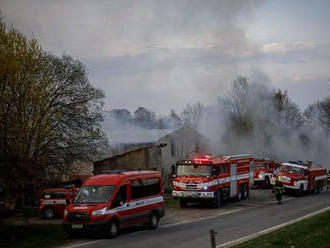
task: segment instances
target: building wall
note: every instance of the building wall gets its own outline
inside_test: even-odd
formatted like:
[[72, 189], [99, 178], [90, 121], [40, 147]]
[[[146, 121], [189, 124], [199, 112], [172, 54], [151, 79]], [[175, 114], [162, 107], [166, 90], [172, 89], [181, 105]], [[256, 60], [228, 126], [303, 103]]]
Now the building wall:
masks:
[[161, 144], [167, 144], [163, 149], [162, 147], [161, 156], [161, 170], [163, 175], [163, 180], [170, 180], [169, 177], [176, 165], [176, 161], [193, 156], [197, 154], [204, 154], [207, 150], [207, 141], [204, 136], [203, 136], [193, 129], [189, 127], [184, 127], [160, 139], [157, 143]]
[[100, 161], [94, 163], [94, 174], [100, 174], [102, 170], [117, 170], [121, 169], [126, 170], [135, 170], [142, 169], [146, 170], [153, 169], [160, 169], [159, 162], [160, 160], [158, 154], [158, 147], [149, 147], [147, 148], [141, 148], [134, 151], [129, 152]]
[[207, 141], [204, 136], [203, 136], [192, 128], [188, 127], [184, 127], [179, 129], [160, 139], [152, 146], [142, 148], [132, 151], [100, 161], [94, 163], [94, 174], [100, 174], [102, 170], [108, 169], [112, 170], [123, 169], [127, 170], [148, 169], [146, 170], [154, 169], [162, 172], [164, 183], [169, 186], [172, 168], [175, 168], [177, 161], [198, 154], [204, 154], [207, 150]]

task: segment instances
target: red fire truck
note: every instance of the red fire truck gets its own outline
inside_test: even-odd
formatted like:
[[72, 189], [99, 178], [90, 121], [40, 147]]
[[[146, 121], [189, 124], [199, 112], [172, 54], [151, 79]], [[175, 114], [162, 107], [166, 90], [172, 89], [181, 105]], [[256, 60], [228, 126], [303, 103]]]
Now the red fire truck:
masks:
[[326, 168], [322, 167], [312, 167], [312, 165], [302, 164], [292, 162], [288, 163], [284, 163], [282, 164], [276, 177], [271, 180], [273, 186], [279, 177], [281, 181], [286, 190], [295, 192], [297, 195], [301, 195], [301, 193], [306, 191], [315, 192], [319, 193], [323, 188], [326, 184], [327, 172]]
[[273, 176], [277, 174], [278, 170], [281, 165], [281, 163], [277, 162], [267, 159], [255, 159], [254, 162], [254, 185], [257, 186], [265, 188], [269, 188], [271, 185], [270, 183]]
[[180, 199], [180, 207], [186, 207], [188, 202], [203, 200], [215, 203], [218, 208], [224, 200], [237, 197], [238, 200], [247, 198], [249, 191], [250, 185], [253, 181], [253, 173], [252, 169], [253, 163], [253, 155], [245, 154], [243, 155], [212, 157], [208, 155], [197, 157], [190, 159], [178, 161], [177, 166], [176, 175], [173, 176], [173, 189], [172, 193], [175, 199]]
[[159, 220], [165, 213], [163, 204], [162, 183], [160, 173], [156, 171], [132, 171], [128, 172], [122, 171], [107, 171], [100, 175], [91, 177], [83, 184], [75, 200], [72, 204], [68, 205], [63, 215], [63, 227], [71, 236], [83, 232], [93, 232], [105, 234], [113, 238], [117, 235], [119, 228], [140, 224], [146, 224], [151, 229], [157, 228]]

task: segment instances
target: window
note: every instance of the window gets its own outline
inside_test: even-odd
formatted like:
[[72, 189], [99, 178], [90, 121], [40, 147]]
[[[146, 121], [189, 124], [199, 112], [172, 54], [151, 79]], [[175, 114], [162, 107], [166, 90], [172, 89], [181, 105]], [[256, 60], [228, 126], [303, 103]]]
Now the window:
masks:
[[171, 166], [171, 175], [175, 175], [176, 173], [176, 168], [174, 164]]
[[149, 178], [151, 179], [147, 179], [131, 181], [131, 189], [132, 199], [136, 199], [144, 197], [152, 196], [157, 195], [160, 193], [160, 182], [159, 178]]
[[175, 144], [173, 143], [171, 143], [171, 155], [174, 156], [176, 155]]
[[127, 200], [127, 189], [126, 185], [122, 186], [121, 186], [117, 193], [117, 194], [114, 200], [113, 201], [111, 208], [113, 208], [123, 205]]
[[219, 166], [220, 167], [219, 165], [214, 165], [212, 169], [212, 174], [215, 175], [219, 175], [220, 170]]
[[220, 168], [220, 172], [221, 174], [226, 173], [228, 173], [228, 164], [222, 164]]
[[90, 185], [86, 186], [83, 186], [79, 192], [75, 200], [75, 203], [106, 203], [110, 198], [115, 189], [115, 186], [101, 185]]
[[183, 165], [179, 164], [177, 168], [177, 175], [180, 176], [211, 176], [212, 174], [212, 166], [210, 165], [198, 165], [200, 166], [194, 165]]
[[47, 192], [43, 194], [43, 198], [46, 199], [65, 199], [66, 197], [66, 192], [64, 191], [58, 191], [56, 192]]

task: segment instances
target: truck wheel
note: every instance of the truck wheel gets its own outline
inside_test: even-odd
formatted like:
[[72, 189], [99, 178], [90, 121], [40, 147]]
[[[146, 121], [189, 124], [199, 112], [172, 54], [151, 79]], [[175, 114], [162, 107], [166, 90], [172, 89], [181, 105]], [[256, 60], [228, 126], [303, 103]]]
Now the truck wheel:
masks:
[[238, 193], [237, 197], [238, 201], [242, 200], [242, 194], [243, 196], [242, 189], [242, 184], [241, 186], [240, 184]]
[[118, 223], [117, 225], [116, 221], [112, 221], [109, 223], [108, 230], [108, 234], [110, 238], [115, 238], [117, 235], [119, 230]]
[[56, 214], [55, 209], [51, 207], [46, 207], [43, 212], [44, 218], [47, 219], [54, 219]]
[[268, 176], [265, 177], [264, 188], [266, 189], [270, 188], [270, 180]]
[[319, 194], [320, 194], [321, 190], [321, 186], [322, 187], [320, 183], [317, 184], [316, 193]]
[[159, 222], [159, 218], [157, 214], [153, 213], [152, 214], [149, 219], [148, 225], [149, 229], [156, 229], [158, 226]]
[[248, 188], [247, 184], [244, 184], [243, 187], [243, 192], [242, 199], [247, 199], [248, 197]]
[[303, 194], [303, 184], [301, 184], [299, 190], [297, 191], [297, 195], [298, 197], [301, 196], [302, 192]]
[[217, 190], [215, 200], [215, 207], [217, 208], [221, 207], [223, 199], [222, 195], [222, 191], [221, 190]]
[[183, 208], [187, 207], [187, 200], [186, 199], [180, 198], [179, 203], [180, 201], [180, 207]]

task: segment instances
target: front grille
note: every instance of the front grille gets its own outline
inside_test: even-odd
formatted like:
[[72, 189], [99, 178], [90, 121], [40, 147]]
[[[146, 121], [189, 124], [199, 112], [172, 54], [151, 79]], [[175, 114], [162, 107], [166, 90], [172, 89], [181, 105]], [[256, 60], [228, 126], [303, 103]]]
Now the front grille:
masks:
[[69, 221], [76, 222], [89, 221], [89, 217], [90, 219], [88, 212], [72, 212], [68, 214], [67, 218]]
[[197, 184], [186, 184], [186, 189], [189, 190], [196, 190], [197, 188]]

